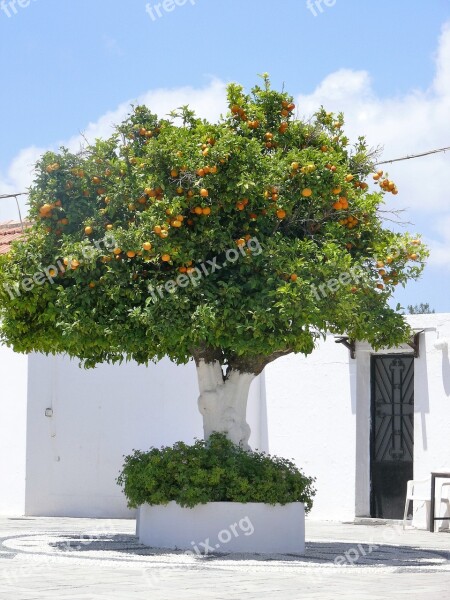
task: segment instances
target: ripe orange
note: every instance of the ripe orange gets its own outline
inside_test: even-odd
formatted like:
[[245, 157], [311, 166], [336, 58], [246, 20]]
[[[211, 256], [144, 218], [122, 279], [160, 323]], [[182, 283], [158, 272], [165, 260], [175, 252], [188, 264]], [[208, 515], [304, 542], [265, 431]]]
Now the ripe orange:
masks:
[[173, 220], [171, 224], [172, 224], [172, 226], [176, 228], [180, 228], [182, 226], [182, 222], [176, 219], [177, 220]]
[[93, 228], [90, 226], [85, 227], [85, 231], [84, 229], [86, 235], [91, 235], [93, 232]]
[[204, 198], [207, 197], [208, 197], [209, 193], [207, 189], [203, 188], [200, 191], [200, 196]]
[[95, 176], [93, 177], [92, 178], [92, 182], [95, 186], [96, 185], [100, 184], [101, 180], [99, 177]]
[[297, 274], [291, 274], [290, 278], [292, 282], [293, 282], [297, 281], [298, 277]]
[[239, 238], [241, 239], [236, 240], [236, 244], [241, 247], [245, 245], [245, 239], [243, 238]]
[[342, 187], [339, 186], [335, 187], [332, 191], [332, 193], [336, 195], [341, 193], [341, 188]]
[[194, 213], [198, 215], [203, 214], [203, 210], [202, 207], [198, 206], [194, 208]]
[[176, 169], [172, 169], [170, 173], [171, 177], [175, 178], [178, 177], [178, 171]]
[[209, 215], [211, 212], [211, 208], [209, 207], [204, 207], [202, 210], [203, 215]]
[[106, 230], [111, 231], [113, 229], [113, 225], [112, 224], [108, 224], [107, 226], [106, 224]]
[[122, 249], [120, 247], [116, 247], [113, 251], [113, 253], [117, 256], [121, 254], [122, 253]]
[[142, 248], [146, 251], [150, 251], [152, 247], [152, 244], [149, 242], [144, 242]]
[[305, 197], [310, 197], [312, 194], [312, 190], [310, 188], [306, 188], [302, 190], [302, 196]]
[[298, 162], [293, 162], [292, 164], [291, 162], [291, 167], [293, 171], [297, 171], [298, 170], [300, 165], [299, 164]]
[[41, 216], [44, 216], [50, 214], [52, 210], [52, 205], [48, 204], [44, 204], [40, 209], [39, 211]]
[[169, 254], [164, 254], [161, 256], [161, 260], [164, 262], [168, 262], [172, 259], [171, 258]]
[[286, 211], [282, 209], [278, 209], [276, 213], [278, 218], [280, 219], [284, 219], [286, 216]]

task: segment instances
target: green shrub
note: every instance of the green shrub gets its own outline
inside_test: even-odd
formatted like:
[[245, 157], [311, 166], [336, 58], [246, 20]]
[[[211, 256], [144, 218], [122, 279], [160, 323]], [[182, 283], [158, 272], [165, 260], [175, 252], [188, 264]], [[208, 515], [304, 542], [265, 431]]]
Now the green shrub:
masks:
[[215, 433], [207, 441], [199, 440], [192, 446], [179, 441], [173, 447], [153, 448], [148, 452], [136, 451], [125, 459], [123, 469], [117, 481], [123, 488], [130, 508], [135, 508], [144, 503], [152, 505], [166, 504], [173, 500], [183, 507], [192, 507], [210, 502], [261, 502], [271, 504], [285, 504], [291, 502], [304, 502], [306, 511], [311, 509], [315, 491], [312, 486], [314, 480], [304, 475], [291, 461], [254, 451], [248, 452], [235, 445], [222, 434]]

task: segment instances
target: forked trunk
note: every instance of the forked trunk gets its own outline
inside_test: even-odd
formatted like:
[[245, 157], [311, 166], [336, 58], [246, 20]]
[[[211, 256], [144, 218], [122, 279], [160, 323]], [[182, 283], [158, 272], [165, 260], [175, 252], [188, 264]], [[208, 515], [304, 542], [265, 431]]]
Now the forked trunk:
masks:
[[251, 448], [248, 443], [251, 431], [246, 419], [248, 395], [251, 383], [256, 375], [252, 373], [246, 373], [232, 368], [224, 379], [220, 361], [205, 362], [202, 358], [197, 364], [197, 371], [200, 393], [198, 401], [199, 409], [203, 417], [204, 435], [206, 440], [214, 432], [224, 433], [231, 441], [247, 450]]

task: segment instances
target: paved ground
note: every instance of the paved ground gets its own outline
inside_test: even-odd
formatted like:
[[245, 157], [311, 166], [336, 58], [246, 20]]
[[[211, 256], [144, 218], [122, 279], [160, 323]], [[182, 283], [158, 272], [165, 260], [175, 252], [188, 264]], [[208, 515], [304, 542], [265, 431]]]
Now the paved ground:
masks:
[[450, 536], [449, 532], [431, 533], [410, 529], [403, 532], [399, 525], [366, 525], [307, 522], [307, 551], [305, 556], [242, 556], [230, 555], [194, 556], [179, 552], [163, 552], [141, 546], [134, 535], [134, 522], [87, 519], [0, 518], [0, 600], [196, 600], [206, 598], [213, 600], [297, 600], [366, 599], [445, 600], [450, 597]]

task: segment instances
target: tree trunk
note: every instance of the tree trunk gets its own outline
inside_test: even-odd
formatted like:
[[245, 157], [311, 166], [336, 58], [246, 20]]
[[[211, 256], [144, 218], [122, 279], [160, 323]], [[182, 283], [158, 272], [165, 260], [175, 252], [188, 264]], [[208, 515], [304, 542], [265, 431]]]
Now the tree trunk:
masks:
[[197, 363], [197, 371], [200, 393], [198, 401], [199, 409], [203, 417], [204, 435], [206, 440], [214, 432], [224, 433], [231, 441], [245, 449], [250, 450], [248, 442], [251, 431], [246, 419], [247, 403], [250, 386], [255, 377], [255, 373], [247, 373], [231, 368], [228, 372], [225, 380], [220, 362], [216, 360], [210, 362], [200, 359]]

